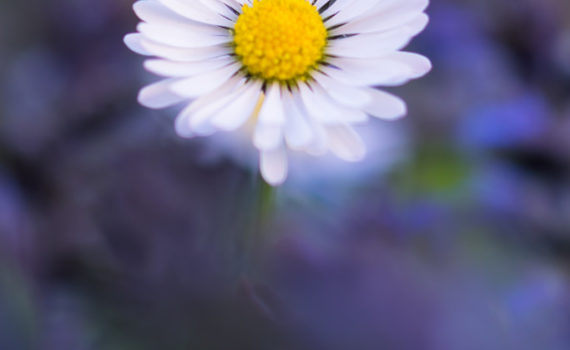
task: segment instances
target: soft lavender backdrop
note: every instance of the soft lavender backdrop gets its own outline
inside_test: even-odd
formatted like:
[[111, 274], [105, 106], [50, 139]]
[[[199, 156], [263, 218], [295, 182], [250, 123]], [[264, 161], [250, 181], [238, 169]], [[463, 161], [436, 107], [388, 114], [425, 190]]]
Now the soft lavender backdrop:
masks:
[[204, 140], [182, 140], [173, 133], [173, 112], [148, 111], [136, 104], [137, 89], [152, 78], [140, 68], [142, 59], [126, 50], [121, 38], [137, 25], [128, 0], [0, 0], [0, 350], [258, 349], [394, 350], [561, 350], [570, 349], [570, 2], [562, 0], [434, 0], [429, 10], [431, 25], [411, 46], [432, 59], [435, 68], [428, 77], [394, 90], [409, 102], [409, 117], [390, 126], [377, 122], [372, 138], [379, 145], [364, 165], [351, 172], [332, 164], [323, 177], [307, 162], [275, 196], [274, 215], [258, 210], [256, 174]]

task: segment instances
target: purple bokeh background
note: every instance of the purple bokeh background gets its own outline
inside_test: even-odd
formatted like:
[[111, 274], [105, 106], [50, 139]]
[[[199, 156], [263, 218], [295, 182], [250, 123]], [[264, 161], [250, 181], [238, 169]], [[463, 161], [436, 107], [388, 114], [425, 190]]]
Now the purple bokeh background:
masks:
[[570, 2], [559, 0], [433, 0], [428, 12], [432, 22], [409, 48], [430, 57], [435, 69], [425, 78], [391, 90], [408, 101], [409, 116], [388, 126], [378, 122], [373, 126], [385, 132], [375, 142], [390, 142], [390, 147], [378, 146], [358, 172], [331, 167], [323, 178], [306, 163], [307, 174], [276, 190], [273, 216], [259, 210], [257, 171], [214, 149], [208, 139], [186, 140], [175, 136], [172, 122], [175, 111], [149, 111], [136, 104], [137, 89], [154, 78], [142, 69], [142, 59], [126, 49], [121, 37], [134, 30], [137, 21], [127, 0], [30, 0], [23, 2], [0, 0], [0, 350], [280, 349], [563, 350], [570, 348]]

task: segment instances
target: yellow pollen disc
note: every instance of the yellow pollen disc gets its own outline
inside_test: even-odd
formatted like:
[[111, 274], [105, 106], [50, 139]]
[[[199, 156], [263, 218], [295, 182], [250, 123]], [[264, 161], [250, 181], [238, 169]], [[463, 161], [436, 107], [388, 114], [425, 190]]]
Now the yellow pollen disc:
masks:
[[327, 31], [318, 10], [307, 0], [254, 0], [252, 7], [244, 5], [234, 27], [234, 49], [236, 55], [250, 75], [266, 80], [288, 81], [307, 78], [309, 73], [322, 60], [327, 39]]

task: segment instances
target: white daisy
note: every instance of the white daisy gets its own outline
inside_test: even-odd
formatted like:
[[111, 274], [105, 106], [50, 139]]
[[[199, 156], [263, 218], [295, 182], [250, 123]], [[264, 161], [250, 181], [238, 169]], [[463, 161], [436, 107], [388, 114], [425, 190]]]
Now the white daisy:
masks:
[[139, 95], [140, 103], [150, 108], [162, 108], [181, 103], [188, 104], [177, 117], [176, 130], [182, 136], [210, 135], [218, 131], [239, 131], [248, 133], [259, 153], [260, 173], [269, 184], [280, 185], [287, 176], [287, 154], [289, 150], [319, 155], [331, 152], [345, 161], [360, 161], [366, 153], [364, 144], [352, 126], [366, 122], [369, 116], [385, 119], [397, 119], [406, 113], [405, 103], [399, 98], [373, 87], [399, 85], [425, 74], [431, 69], [430, 61], [421, 55], [401, 51], [413, 37], [425, 28], [429, 19], [424, 12], [429, 0], [279, 0], [140, 0], [134, 4], [134, 10], [142, 21], [137, 28], [138, 32], [125, 37], [126, 45], [137, 53], [155, 57], [144, 62], [145, 68], [151, 72], [167, 78], [142, 89]]

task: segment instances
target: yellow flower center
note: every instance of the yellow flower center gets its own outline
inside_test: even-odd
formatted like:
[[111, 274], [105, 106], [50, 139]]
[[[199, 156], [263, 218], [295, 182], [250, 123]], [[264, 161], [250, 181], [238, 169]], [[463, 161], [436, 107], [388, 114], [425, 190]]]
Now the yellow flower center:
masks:
[[307, 0], [254, 0], [252, 7], [244, 5], [234, 27], [234, 49], [236, 55], [250, 75], [269, 81], [277, 80], [283, 82], [300, 79], [306, 79], [310, 71], [315, 68], [322, 59], [327, 39], [327, 31], [318, 10]]

